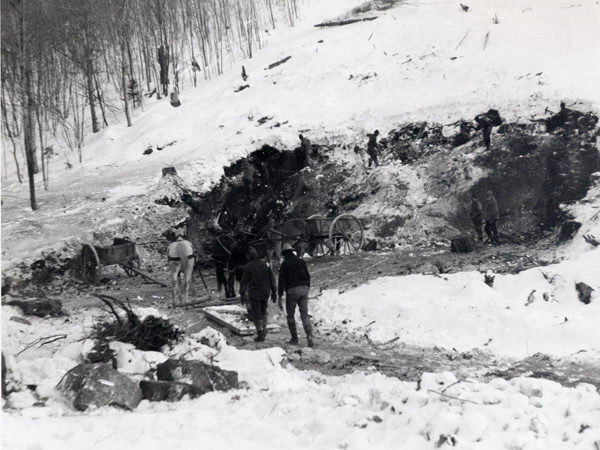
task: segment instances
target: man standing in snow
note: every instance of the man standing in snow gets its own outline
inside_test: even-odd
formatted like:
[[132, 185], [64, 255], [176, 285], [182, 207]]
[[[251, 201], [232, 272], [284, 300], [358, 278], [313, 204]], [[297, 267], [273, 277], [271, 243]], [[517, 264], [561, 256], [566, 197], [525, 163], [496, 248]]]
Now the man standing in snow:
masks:
[[470, 216], [477, 234], [479, 241], [483, 241], [483, 211], [482, 206], [476, 195], [473, 194], [472, 197], [471, 211]]
[[379, 134], [379, 130], [375, 130], [373, 134], [367, 134], [368, 139], [367, 152], [369, 159], [368, 166], [370, 169], [372, 162], [374, 162], [377, 167], [379, 165], [378, 160], [378, 153], [377, 155], [378, 147], [377, 138]]
[[284, 260], [281, 266], [279, 274], [279, 298], [278, 303], [280, 308], [283, 309], [283, 296], [285, 291], [286, 297], [286, 309], [287, 321], [291, 337], [289, 344], [298, 345], [298, 337], [295, 319], [294, 319], [296, 304], [300, 311], [301, 319], [309, 347], [314, 347], [312, 328], [308, 315], [308, 295], [310, 284], [310, 277], [305, 262], [295, 255], [290, 244], [285, 243], [282, 249], [282, 253]]
[[257, 335], [254, 340], [258, 342], [264, 341], [267, 333], [268, 303], [269, 293], [274, 303], [277, 298], [277, 290], [275, 278], [271, 269], [263, 259], [259, 257], [255, 247], [250, 247], [248, 251], [248, 257], [250, 261], [245, 267], [241, 281], [240, 290], [242, 302], [250, 302], [254, 323], [257, 331]]
[[499, 216], [498, 204], [491, 190], [487, 192], [487, 202], [485, 226], [485, 231], [489, 239], [492, 244], [499, 244], [497, 229], [497, 223]]

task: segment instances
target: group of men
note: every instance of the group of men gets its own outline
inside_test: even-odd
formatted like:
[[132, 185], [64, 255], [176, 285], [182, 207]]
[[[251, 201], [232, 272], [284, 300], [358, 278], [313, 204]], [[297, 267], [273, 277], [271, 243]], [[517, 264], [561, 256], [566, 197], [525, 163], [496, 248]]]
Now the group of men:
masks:
[[[268, 315], [268, 304], [269, 296], [282, 310], [284, 295], [286, 300], [286, 308], [287, 322], [291, 337], [289, 344], [295, 345], [299, 343], [295, 317], [296, 306], [298, 307], [309, 348], [314, 346], [312, 328], [308, 314], [308, 294], [310, 286], [310, 276], [305, 262], [295, 254], [290, 244], [286, 243], [282, 246], [282, 255], [284, 259], [280, 267], [278, 284], [272, 270], [264, 258], [260, 257], [254, 247], [244, 247], [248, 262], [244, 265], [236, 265], [236, 277], [240, 282], [240, 294], [242, 303], [247, 306], [249, 316], [254, 323], [257, 334], [255, 338], [257, 342], [264, 341], [267, 333]], [[179, 292], [179, 299], [187, 303], [194, 261], [194, 251], [191, 243], [179, 234], [174, 242], [169, 245], [167, 252], [167, 257], [171, 280], [173, 305], [176, 306], [176, 299]], [[242, 247], [238, 245], [231, 256], [241, 257], [245, 255], [237, 255]]]
[[[499, 213], [497, 200], [494, 196], [492, 191], [488, 191], [486, 199], [485, 218], [484, 215], [484, 210], [481, 203], [475, 194], [472, 195], [471, 211], [470, 216], [477, 234], [479, 241], [483, 242], [483, 231], [485, 231], [491, 244], [499, 244], [497, 226], [499, 218]], [[485, 221], [485, 228], [484, 225], [484, 219]]]
[[309, 348], [314, 346], [312, 330], [308, 314], [308, 295], [310, 284], [310, 275], [304, 261], [295, 254], [291, 246], [285, 242], [282, 248], [282, 255], [284, 259], [280, 267], [278, 283], [276, 282], [274, 273], [264, 258], [259, 257], [257, 250], [253, 247], [249, 247], [248, 252], [249, 263], [244, 267], [240, 285], [241, 302], [249, 307], [249, 314], [255, 325], [257, 334], [254, 340], [258, 342], [264, 341], [267, 333], [268, 315], [268, 301], [270, 296], [273, 303], [277, 302], [280, 309], [283, 309], [283, 298], [285, 293], [287, 322], [291, 337], [289, 344], [297, 345], [299, 341], [295, 319], [295, 309], [299, 308], [302, 323]]

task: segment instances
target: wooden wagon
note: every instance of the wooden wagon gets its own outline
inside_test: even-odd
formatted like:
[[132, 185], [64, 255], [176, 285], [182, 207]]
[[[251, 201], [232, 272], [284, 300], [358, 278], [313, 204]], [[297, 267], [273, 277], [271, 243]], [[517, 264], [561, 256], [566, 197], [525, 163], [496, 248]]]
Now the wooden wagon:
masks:
[[121, 266], [128, 276], [133, 276], [139, 273], [140, 257], [135, 243], [121, 239], [115, 239], [115, 244], [107, 247], [103, 247], [86, 244], [83, 246], [81, 254], [81, 273], [84, 280], [95, 285], [100, 277], [102, 267], [116, 264]]
[[[265, 231], [259, 234], [246, 233], [249, 243], [258, 249], [260, 253], [265, 254], [267, 250], [275, 250], [275, 255], [279, 255], [283, 244], [288, 243], [293, 246], [301, 253], [308, 252], [311, 256], [336, 255], [345, 255], [357, 252], [364, 246], [364, 226], [360, 219], [351, 214], [345, 213], [333, 218], [329, 218], [319, 215], [313, 215], [304, 219], [290, 219], [282, 223], [269, 225]], [[222, 235], [217, 238], [217, 243], [229, 254], [236, 243], [236, 238], [231, 235]]]
[[[293, 244], [296, 239], [296, 246], [306, 246], [304, 250], [313, 256], [319, 256], [332, 254], [343, 255], [355, 253], [362, 249], [364, 242], [364, 227], [362, 221], [352, 214], [345, 213], [333, 218], [328, 218], [321, 215], [313, 215], [305, 219], [291, 219], [278, 226], [273, 227], [270, 231], [271, 235], [279, 235], [279, 240]], [[295, 223], [300, 224], [300, 229], [304, 228], [305, 233], [299, 236], [292, 233], [286, 233], [286, 228]]]

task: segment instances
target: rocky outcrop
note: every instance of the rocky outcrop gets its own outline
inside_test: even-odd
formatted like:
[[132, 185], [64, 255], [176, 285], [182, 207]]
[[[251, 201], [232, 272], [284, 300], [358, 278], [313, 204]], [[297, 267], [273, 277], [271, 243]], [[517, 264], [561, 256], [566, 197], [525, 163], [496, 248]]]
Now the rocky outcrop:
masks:
[[169, 381], [142, 380], [140, 383], [143, 398], [152, 401], [179, 401], [187, 397], [191, 399], [200, 396], [206, 392], [201, 388], [191, 384]]
[[158, 365], [156, 374], [159, 381], [178, 382], [193, 385], [202, 394], [213, 391], [226, 391], [230, 389], [236, 389], [238, 386], [238, 376], [237, 372], [233, 371], [224, 370], [216, 366], [209, 365], [200, 361], [190, 360], [178, 360], [172, 359]]
[[13, 306], [17, 306], [22, 310], [24, 315], [31, 315], [40, 317], [51, 316], [61, 316], [65, 314], [62, 308], [62, 302], [58, 299], [36, 298], [31, 299], [15, 300], [6, 303]]
[[105, 364], [100, 363], [96, 364], [81, 364], [68, 371], [58, 384], [56, 388], [64, 397], [72, 407], [83, 412], [89, 408], [97, 408], [105, 406], [116, 406], [131, 410], [137, 407], [142, 399], [142, 391], [136, 383], [116, 370]]

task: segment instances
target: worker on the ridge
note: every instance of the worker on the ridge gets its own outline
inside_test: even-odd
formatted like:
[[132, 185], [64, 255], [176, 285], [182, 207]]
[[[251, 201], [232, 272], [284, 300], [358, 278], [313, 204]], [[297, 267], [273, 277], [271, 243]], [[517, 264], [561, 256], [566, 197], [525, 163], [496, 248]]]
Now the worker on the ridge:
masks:
[[379, 166], [378, 159], [378, 148], [379, 146], [377, 142], [377, 138], [379, 134], [379, 130], [375, 130], [373, 134], [367, 134], [368, 139], [369, 138], [367, 146], [367, 153], [369, 157], [368, 167], [370, 168], [373, 161], [375, 164], [375, 166]]
[[299, 137], [301, 144], [301, 149], [300, 153], [302, 161], [301, 160], [299, 166], [304, 167], [310, 165], [310, 160], [312, 147], [311, 143], [309, 139], [300, 134]]

